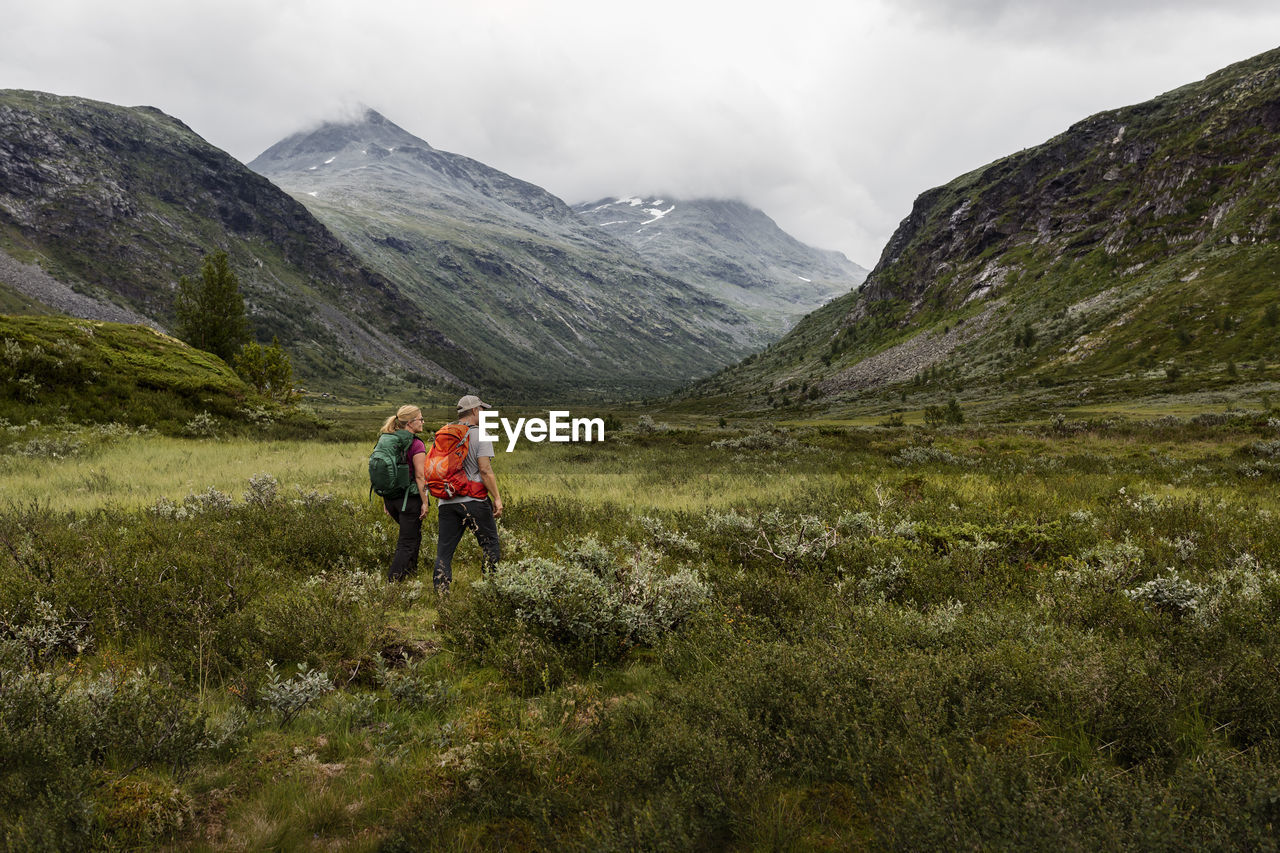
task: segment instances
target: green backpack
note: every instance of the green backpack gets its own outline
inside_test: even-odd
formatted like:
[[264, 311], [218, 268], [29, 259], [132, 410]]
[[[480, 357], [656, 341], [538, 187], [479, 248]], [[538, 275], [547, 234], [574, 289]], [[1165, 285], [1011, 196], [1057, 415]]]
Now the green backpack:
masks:
[[410, 430], [402, 430], [380, 435], [368, 463], [371, 492], [385, 498], [403, 497], [402, 512], [407, 503], [408, 495], [419, 493], [406, 457], [407, 450], [416, 436]]

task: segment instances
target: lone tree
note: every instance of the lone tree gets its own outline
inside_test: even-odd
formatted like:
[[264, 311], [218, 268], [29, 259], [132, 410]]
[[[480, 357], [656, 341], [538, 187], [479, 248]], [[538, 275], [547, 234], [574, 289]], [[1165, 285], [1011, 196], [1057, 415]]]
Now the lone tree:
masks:
[[926, 406], [923, 412], [925, 424], [930, 427], [936, 427], [946, 425], [961, 425], [964, 421], [963, 411], [957, 399], [953, 397], [945, 407], [936, 405]]
[[192, 282], [184, 276], [179, 280], [175, 306], [177, 336], [197, 348], [214, 354], [229, 363], [240, 349], [250, 338], [243, 300], [237, 278], [230, 268], [227, 253], [220, 251], [204, 257], [200, 278]]
[[290, 357], [279, 344], [278, 339], [273, 338], [271, 346], [264, 346], [252, 341], [246, 344], [235, 357], [233, 363], [234, 368], [241, 377], [267, 398], [287, 403], [293, 395], [292, 382], [293, 372]]

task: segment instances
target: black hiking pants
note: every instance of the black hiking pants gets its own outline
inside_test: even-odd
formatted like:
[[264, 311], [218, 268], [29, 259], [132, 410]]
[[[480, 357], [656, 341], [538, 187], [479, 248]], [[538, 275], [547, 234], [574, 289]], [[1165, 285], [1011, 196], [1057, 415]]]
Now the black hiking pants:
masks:
[[466, 529], [474, 531], [477, 542], [484, 554], [483, 572], [498, 564], [501, 555], [499, 537], [491, 502], [486, 499], [439, 505], [439, 532], [433, 578], [435, 589], [439, 592], [447, 592], [452, 580], [451, 562], [455, 551]]
[[388, 573], [389, 581], [399, 581], [404, 580], [417, 572], [421, 540], [421, 517], [422, 497], [417, 494], [410, 494], [406, 501], [403, 496], [396, 498], [384, 498], [384, 505], [390, 515], [398, 524], [399, 533], [395, 550]]

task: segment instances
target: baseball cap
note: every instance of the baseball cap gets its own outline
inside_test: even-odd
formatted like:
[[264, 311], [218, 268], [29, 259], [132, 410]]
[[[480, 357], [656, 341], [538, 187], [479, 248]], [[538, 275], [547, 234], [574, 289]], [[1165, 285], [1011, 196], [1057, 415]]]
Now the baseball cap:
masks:
[[485, 403], [476, 395], [465, 395], [458, 400], [457, 407], [458, 414], [460, 414], [478, 407], [484, 409], [488, 409], [492, 408], [489, 404]]

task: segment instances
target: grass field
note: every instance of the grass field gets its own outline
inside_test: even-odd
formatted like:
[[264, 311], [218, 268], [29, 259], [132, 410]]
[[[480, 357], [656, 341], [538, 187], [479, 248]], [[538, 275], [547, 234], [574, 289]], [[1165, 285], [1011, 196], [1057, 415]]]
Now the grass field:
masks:
[[[820, 424], [776, 430], [702, 425], [619, 431], [602, 445], [524, 445], [494, 460], [507, 504], [503, 564], [482, 582], [474, 541], [459, 549], [453, 595], [437, 600], [428, 585], [382, 581], [395, 536], [367, 494], [366, 443], [211, 441], [119, 433], [53, 461], [9, 453], [0, 465], [7, 506], [0, 514], [0, 831], [9, 849], [170, 847], [204, 849], [733, 849], [1144, 848], [1267, 849], [1280, 828], [1280, 635], [1280, 419], [1257, 411], [941, 429]], [[422, 565], [425, 578], [435, 522], [428, 520]]]

